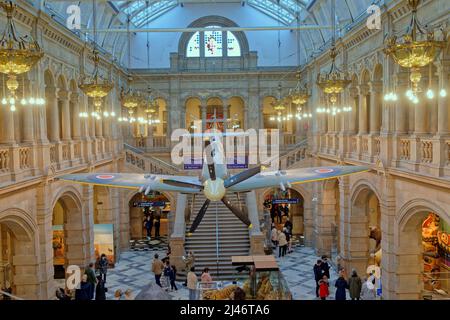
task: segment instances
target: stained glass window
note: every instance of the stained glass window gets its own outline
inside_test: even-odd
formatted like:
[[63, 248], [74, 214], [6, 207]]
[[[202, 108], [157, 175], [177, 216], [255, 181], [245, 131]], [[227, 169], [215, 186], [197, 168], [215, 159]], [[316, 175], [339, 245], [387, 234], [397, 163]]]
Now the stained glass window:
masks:
[[[223, 39], [222, 32], [220, 31], [205, 31], [204, 33], [205, 53], [205, 57], [222, 57], [223, 53], [222, 54]], [[215, 26], [210, 26], [213, 27], [217, 27]]]
[[188, 43], [187, 50], [187, 54], [186, 52], [187, 57], [200, 57], [200, 33], [198, 32], [196, 32], [191, 38]]
[[239, 42], [233, 33], [229, 31], [227, 31], [227, 55], [230, 57], [236, 57], [241, 56], [241, 52]]

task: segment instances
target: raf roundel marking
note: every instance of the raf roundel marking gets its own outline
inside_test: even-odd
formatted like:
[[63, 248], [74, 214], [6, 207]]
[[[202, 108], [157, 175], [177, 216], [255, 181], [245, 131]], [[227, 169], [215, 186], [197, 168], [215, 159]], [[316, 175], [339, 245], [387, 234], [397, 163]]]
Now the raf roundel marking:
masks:
[[98, 179], [105, 180], [109, 180], [114, 178], [114, 176], [112, 175], [97, 175], [96, 178]]
[[320, 174], [324, 174], [334, 172], [334, 170], [332, 169], [318, 169], [313, 172], [315, 172]]

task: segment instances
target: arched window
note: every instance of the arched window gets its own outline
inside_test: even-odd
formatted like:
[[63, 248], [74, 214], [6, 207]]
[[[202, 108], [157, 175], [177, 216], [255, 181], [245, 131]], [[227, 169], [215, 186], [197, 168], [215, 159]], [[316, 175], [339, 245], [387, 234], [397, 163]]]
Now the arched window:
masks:
[[[191, 37], [187, 44], [186, 53], [186, 57], [237, 57], [241, 56], [241, 48], [237, 38], [231, 31], [218, 31], [213, 30], [209, 31], [195, 32]], [[205, 28], [218, 28], [221, 26], [211, 25]]]

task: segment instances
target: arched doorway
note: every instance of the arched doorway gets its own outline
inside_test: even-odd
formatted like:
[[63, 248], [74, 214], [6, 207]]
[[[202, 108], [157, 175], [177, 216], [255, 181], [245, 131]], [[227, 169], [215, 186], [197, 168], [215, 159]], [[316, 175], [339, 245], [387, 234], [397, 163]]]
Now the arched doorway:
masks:
[[151, 232], [151, 238], [156, 237], [155, 231], [155, 225], [158, 219], [160, 222], [159, 237], [167, 237], [169, 233], [169, 215], [171, 208], [171, 202], [167, 196], [158, 192], [154, 192], [146, 196], [141, 193], [135, 194], [129, 203], [130, 220], [129, 224], [130, 228], [130, 240], [139, 240], [147, 237], [147, 231], [143, 222], [149, 215], [153, 222]]
[[350, 216], [350, 221], [351, 225], [349, 247], [351, 268], [355, 268], [361, 274], [366, 274], [368, 266], [374, 266], [381, 267], [381, 213], [379, 200], [372, 188], [366, 185], [360, 185], [353, 194]]
[[197, 98], [188, 98], [185, 105], [186, 109], [186, 118], [185, 116], [186, 121], [185, 126], [186, 124], [186, 129], [190, 131], [190, 132], [194, 132], [196, 130], [201, 130], [201, 101]]
[[[275, 188], [265, 192], [263, 199], [265, 207], [270, 211], [272, 222], [275, 222], [276, 227], [281, 230], [288, 216], [293, 226], [292, 232], [295, 235], [303, 236], [304, 232], [304, 198], [298, 191], [288, 188], [284, 191], [279, 188]], [[288, 215], [284, 215], [287, 211]]]
[[8, 210], [0, 214], [0, 289], [22, 298], [29, 299], [37, 299], [39, 295], [38, 284], [38, 263], [36, 255], [35, 244], [34, 229], [27, 220], [21, 217], [22, 213], [18, 211]]
[[66, 270], [68, 265], [77, 265], [83, 268], [89, 259], [91, 259], [91, 251], [92, 239], [86, 235], [84, 231], [92, 227], [86, 224], [82, 212], [82, 207], [79, 194], [74, 190], [69, 191], [65, 190], [61, 195], [56, 197], [57, 200], [54, 202], [52, 212], [52, 238], [53, 260], [55, 285], [64, 289], [65, 285]]
[[398, 244], [396, 271], [397, 279], [396, 294], [396, 298], [401, 299], [442, 299], [449, 298], [450, 266], [450, 245], [449, 241], [450, 231], [450, 217], [446, 212], [439, 210], [430, 204], [430, 206], [425, 206], [419, 205], [407, 211], [406, 214], [400, 214], [399, 231], [397, 238]]

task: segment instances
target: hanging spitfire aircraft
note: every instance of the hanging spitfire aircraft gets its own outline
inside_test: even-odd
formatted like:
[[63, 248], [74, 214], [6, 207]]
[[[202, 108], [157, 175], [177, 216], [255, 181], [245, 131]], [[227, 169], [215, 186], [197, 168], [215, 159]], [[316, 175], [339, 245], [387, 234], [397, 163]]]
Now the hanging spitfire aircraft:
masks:
[[71, 181], [84, 184], [135, 189], [146, 195], [153, 191], [163, 192], [167, 191], [192, 194], [203, 193], [206, 199], [190, 228], [188, 236], [196, 230], [212, 201], [221, 201], [237, 217], [251, 229], [251, 223], [247, 215], [231, 203], [226, 196], [226, 192], [246, 192], [262, 188], [277, 187], [286, 188], [298, 184], [336, 178], [341, 176], [368, 171], [368, 166], [344, 166], [318, 167], [271, 171], [262, 171], [261, 165], [245, 170], [233, 176], [228, 175], [223, 146], [220, 140], [220, 136], [226, 136], [226, 132], [215, 131], [211, 133], [199, 133], [204, 138], [210, 138], [205, 143], [205, 160], [200, 177], [191, 176], [148, 174], [116, 173], [92, 173], [70, 174], [61, 176], [59, 180]]

